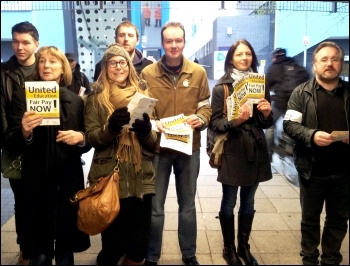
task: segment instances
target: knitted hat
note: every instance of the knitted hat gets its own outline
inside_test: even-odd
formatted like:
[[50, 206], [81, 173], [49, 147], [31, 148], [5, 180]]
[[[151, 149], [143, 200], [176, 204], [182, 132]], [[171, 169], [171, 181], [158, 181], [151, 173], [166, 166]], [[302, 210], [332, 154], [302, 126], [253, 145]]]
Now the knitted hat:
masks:
[[128, 62], [129, 66], [132, 65], [131, 59], [129, 53], [119, 44], [115, 43], [115, 44], [110, 45], [105, 52], [102, 59], [102, 67], [105, 67], [107, 63], [110, 59], [111, 58], [115, 56], [121, 56], [125, 58]]

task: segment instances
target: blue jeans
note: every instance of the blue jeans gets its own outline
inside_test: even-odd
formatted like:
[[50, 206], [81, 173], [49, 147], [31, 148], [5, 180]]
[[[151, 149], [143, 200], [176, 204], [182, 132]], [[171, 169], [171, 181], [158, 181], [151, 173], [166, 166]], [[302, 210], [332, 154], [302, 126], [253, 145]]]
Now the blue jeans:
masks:
[[[257, 182], [250, 186], [240, 186], [240, 205], [239, 212], [240, 214], [250, 216], [254, 214], [254, 201], [255, 193], [258, 187], [259, 183]], [[222, 184], [222, 190], [223, 194], [221, 203], [220, 214], [224, 216], [232, 216], [237, 199], [238, 186], [234, 186], [230, 185]]]
[[[301, 229], [301, 254], [304, 265], [317, 265], [319, 261], [319, 257], [320, 253], [318, 247], [321, 241], [322, 252], [321, 259], [321, 264], [331, 264], [335, 265], [340, 264], [342, 260], [342, 256], [340, 252], [341, 245], [347, 233], [349, 216], [349, 180], [350, 176], [348, 175], [336, 175], [319, 177], [315, 176], [311, 176], [310, 180], [300, 179], [300, 199], [302, 212]], [[321, 229], [320, 222], [320, 218], [324, 203], [326, 214], [322, 237], [320, 234]]]
[[182, 153], [174, 152], [162, 152], [154, 155], [154, 165], [156, 173], [156, 194], [152, 200], [152, 208], [151, 231], [146, 259], [155, 262], [159, 260], [161, 253], [163, 228], [164, 226], [164, 207], [172, 168], [174, 172], [177, 196], [179, 208], [178, 221], [178, 234], [179, 244], [183, 257], [188, 258], [194, 256], [196, 252], [197, 226], [195, 200], [196, 190], [200, 164], [200, 150], [194, 152], [191, 156]]

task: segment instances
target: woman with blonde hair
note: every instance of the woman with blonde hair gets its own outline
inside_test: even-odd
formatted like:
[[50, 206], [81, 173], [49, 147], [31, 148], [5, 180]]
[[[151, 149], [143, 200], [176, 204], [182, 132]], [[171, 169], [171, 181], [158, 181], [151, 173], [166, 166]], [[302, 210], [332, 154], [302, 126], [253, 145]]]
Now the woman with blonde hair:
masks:
[[123, 264], [139, 265], [143, 264], [148, 242], [151, 217], [152, 197], [155, 193], [155, 174], [152, 159], [157, 137], [151, 126], [149, 114], [143, 113], [143, 119], [136, 119], [131, 128], [126, 127], [130, 122], [130, 113], [127, 107], [133, 96], [137, 93], [147, 94], [145, 81], [140, 80], [137, 74], [127, 51], [120, 44], [114, 44], [107, 49], [102, 59], [102, 71], [97, 81], [92, 84], [93, 92], [87, 99], [85, 113], [85, 123], [86, 131], [89, 142], [95, 149], [91, 166], [88, 177], [90, 183], [96, 182], [98, 178], [113, 173], [113, 169], [118, 165], [120, 180], [120, 212], [111, 225], [101, 233], [102, 239], [102, 249], [99, 253], [97, 259], [97, 265], [117, 265], [118, 261], [124, 256]]
[[14, 92], [11, 104], [9, 126], [6, 134], [8, 149], [23, 154], [22, 179], [24, 183], [25, 215], [27, 219], [24, 241], [24, 250], [28, 252], [32, 265], [51, 265], [54, 257], [57, 265], [74, 265], [74, 257], [73, 252], [80, 252], [90, 248], [90, 241], [89, 236], [79, 230], [77, 226], [77, 205], [70, 204], [69, 199], [73, 197], [77, 191], [84, 188], [84, 175], [80, 160], [80, 155], [90, 150], [91, 146], [85, 141], [84, 124], [84, 103], [81, 98], [66, 87], [72, 81], [72, 75], [69, 63], [64, 54], [56, 46], [45, 46], [38, 49], [36, 64], [37, 81], [56, 81], [59, 86], [59, 101], [60, 125], [42, 125], [43, 117], [39, 112], [31, 111], [26, 111], [26, 99], [25, 90], [18, 90]]

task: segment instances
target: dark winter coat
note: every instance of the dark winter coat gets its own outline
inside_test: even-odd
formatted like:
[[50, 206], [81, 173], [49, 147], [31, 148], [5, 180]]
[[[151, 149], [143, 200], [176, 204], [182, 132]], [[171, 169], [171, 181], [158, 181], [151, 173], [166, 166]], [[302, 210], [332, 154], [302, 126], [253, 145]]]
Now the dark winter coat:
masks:
[[[319, 86], [315, 77], [309, 81], [298, 86], [293, 92], [288, 103], [288, 110], [294, 110], [303, 114], [301, 123], [295, 122], [288, 120], [283, 120], [283, 129], [291, 138], [295, 140], [294, 153], [294, 163], [299, 174], [299, 178], [310, 179], [312, 171], [314, 159], [313, 136], [318, 129], [317, 112], [317, 102], [316, 91]], [[341, 86], [343, 88], [344, 108], [346, 111], [346, 119], [348, 131], [350, 127], [349, 99], [350, 97], [349, 90], [349, 83], [345, 81], [340, 80]]]
[[6, 132], [8, 137], [6, 144], [7, 149], [14, 152], [22, 151], [23, 155], [22, 180], [25, 188], [25, 216], [27, 220], [23, 246], [30, 256], [42, 253], [53, 256], [54, 240], [60, 243], [65, 249], [75, 252], [80, 252], [90, 248], [90, 237], [77, 228], [77, 205], [70, 204], [69, 199], [73, 197], [77, 191], [84, 188], [84, 175], [80, 158], [81, 154], [89, 151], [91, 147], [86, 143], [84, 147], [71, 146], [55, 140], [59, 130], [72, 130], [84, 132], [84, 104], [82, 98], [64, 87], [60, 87], [59, 95], [60, 101], [60, 126], [38, 126], [33, 131], [33, 140], [29, 143], [22, 136], [22, 118], [26, 108], [25, 90], [18, 90], [13, 93], [8, 131]]
[[[297, 77], [293, 77], [295, 75], [287, 76], [287, 68], [293, 68], [298, 66], [298, 64], [293, 58], [282, 55], [277, 57], [275, 62], [272, 63], [267, 72], [266, 75], [267, 84], [273, 93], [272, 99], [275, 103], [275, 107], [276, 107], [283, 113], [285, 113], [287, 109], [287, 104], [292, 91], [298, 85], [305, 82], [309, 79], [309, 75], [305, 68], [299, 68], [304, 70], [296, 72]], [[292, 77], [293, 81], [287, 81]]]
[[[213, 89], [211, 101], [212, 114], [210, 124], [210, 128], [218, 132], [229, 132], [228, 139], [224, 144], [224, 149], [222, 157], [222, 165], [218, 170], [218, 181], [224, 184], [238, 186], [248, 186], [258, 182], [266, 181], [271, 179], [272, 175], [267, 145], [263, 129], [269, 128], [273, 123], [273, 118], [271, 114], [267, 120], [264, 120], [262, 116], [254, 105], [253, 117], [242, 124], [238, 126], [231, 126], [226, 117], [223, 119], [223, 109], [224, 93], [223, 84], [227, 83], [229, 90], [229, 95], [233, 93], [232, 83], [235, 81], [226, 73], [217, 83]], [[270, 93], [268, 87], [265, 85], [265, 99], [270, 102]]]
[[[153, 63], [152, 61], [145, 58], [139, 50], [135, 49], [135, 55], [133, 61], [133, 65], [137, 73], [140, 74], [144, 67]], [[102, 70], [101, 61], [99, 61], [95, 66], [94, 80], [95, 82], [98, 78]]]
[[[25, 86], [25, 79], [20, 69], [20, 65], [18, 64], [17, 59], [15, 55], [14, 55], [6, 62], [1, 63], [1, 113], [0, 111], [1, 119], [1, 149], [3, 146], [4, 137], [8, 124], [8, 117], [12, 95], [15, 90], [22, 89], [24, 90]], [[28, 76], [27, 81], [33, 80], [33, 78]]]
[[68, 87], [68, 89], [77, 94], [79, 94], [80, 88], [81, 87], [85, 87], [86, 89], [84, 95], [87, 95], [91, 93], [91, 90], [89, 81], [86, 75], [82, 72], [81, 71], [80, 65], [77, 63], [75, 69], [72, 74], [72, 81], [70, 85], [66, 87]]

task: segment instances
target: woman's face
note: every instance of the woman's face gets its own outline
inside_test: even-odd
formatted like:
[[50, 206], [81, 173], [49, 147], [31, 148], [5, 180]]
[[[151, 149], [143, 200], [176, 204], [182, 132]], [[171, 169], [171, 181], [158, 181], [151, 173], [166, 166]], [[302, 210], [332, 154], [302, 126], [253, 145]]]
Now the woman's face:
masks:
[[107, 61], [107, 72], [108, 78], [119, 84], [121, 84], [125, 83], [128, 77], [129, 73], [129, 67], [128, 62], [124, 57], [120, 56], [114, 56]]
[[39, 59], [38, 70], [40, 76], [42, 80], [47, 81], [56, 81], [59, 85], [61, 78], [61, 77], [64, 73], [63, 72], [63, 67], [62, 63], [60, 59], [46, 52], [47, 53], [44, 52], [40, 57]]
[[240, 43], [235, 51], [231, 62], [236, 69], [242, 71], [246, 71], [251, 67], [252, 61], [252, 53], [248, 46], [244, 44]]

